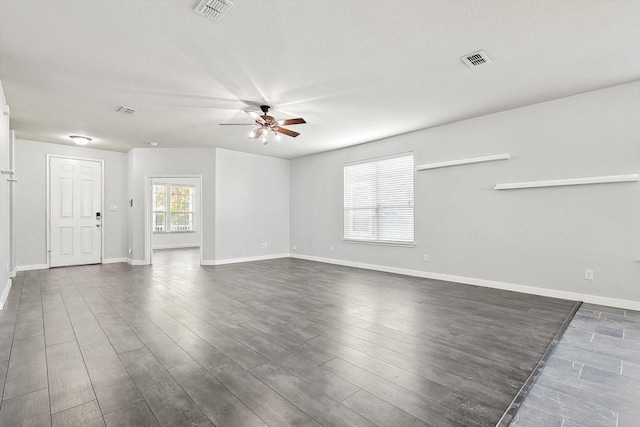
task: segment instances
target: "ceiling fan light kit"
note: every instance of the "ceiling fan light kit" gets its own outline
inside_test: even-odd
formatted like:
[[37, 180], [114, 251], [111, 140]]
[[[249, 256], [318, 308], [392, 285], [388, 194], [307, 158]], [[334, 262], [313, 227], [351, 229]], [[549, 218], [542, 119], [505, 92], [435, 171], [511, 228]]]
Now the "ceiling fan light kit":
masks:
[[241, 125], [256, 126], [249, 134], [249, 138], [254, 139], [260, 138], [264, 145], [268, 144], [270, 135], [273, 134], [276, 139], [280, 139], [280, 135], [283, 134], [292, 137], [297, 137], [299, 133], [283, 127], [284, 126], [302, 124], [307, 122], [302, 118], [287, 119], [278, 121], [272, 116], [268, 114], [271, 107], [267, 105], [261, 105], [260, 108], [263, 113], [262, 116], [255, 112], [247, 113], [255, 119], [254, 123], [223, 123], [219, 125]]

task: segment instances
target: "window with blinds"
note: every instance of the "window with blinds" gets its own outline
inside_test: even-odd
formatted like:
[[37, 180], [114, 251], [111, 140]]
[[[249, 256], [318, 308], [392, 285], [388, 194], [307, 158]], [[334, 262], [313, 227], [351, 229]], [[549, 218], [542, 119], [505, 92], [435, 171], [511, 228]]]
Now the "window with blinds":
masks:
[[400, 244], [414, 244], [414, 159], [412, 153], [352, 164], [344, 165], [344, 240], [377, 243]]

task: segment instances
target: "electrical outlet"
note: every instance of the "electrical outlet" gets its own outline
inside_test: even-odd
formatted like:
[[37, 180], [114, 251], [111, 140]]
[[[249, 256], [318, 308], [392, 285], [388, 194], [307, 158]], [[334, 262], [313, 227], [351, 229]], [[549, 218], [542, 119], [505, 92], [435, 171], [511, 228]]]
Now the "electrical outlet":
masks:
[[132, 248], [129, 248], [128, 250], [128, 254], [131, 255], [132, 253]]
[[585, 272], [585, 277], [584, 275], [585, 280], [594, 280], [594, 271], [589, 269], [586, 269]]
[[293, 245], [293, 249], [292, 247], [293, 251], [294, 251], [298, 250], [297, 249], [296, 245]]
[[267, 248], [268, 244], [267, 246], [267, 243], [262, 243], [261, 246], [261, 248]]
[[428, 254], [424, 254], [423, 258], [424, 262], [428, 262], [429, 260]]
[[334, 247], [332, 244], [330, 247], [330, 251], [334, 251]]

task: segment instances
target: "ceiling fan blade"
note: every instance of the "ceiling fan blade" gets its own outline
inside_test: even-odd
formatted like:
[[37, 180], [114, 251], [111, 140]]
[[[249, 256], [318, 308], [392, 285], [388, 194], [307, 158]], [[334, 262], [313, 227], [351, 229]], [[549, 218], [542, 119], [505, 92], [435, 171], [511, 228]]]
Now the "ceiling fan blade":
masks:
[[247, 114], [253, 118], [257, 123], [261, 123], [261, 124], [265, 122], [265, 119], [256, 112], [252, 111], [248, 111]]
[[293, 118], [295, 119], [291, 119], [279, 120], [278, 123], [280, 125], [290, 125], [303, 124], [307, 122], [302, 118]]
[[301, 134], [297, 133], [299, 132], [292, 131], [288, 129], [281, 127], [278, 126], [278, 127], [273, 130], [278, 133], [279, 133], [292, 137], [296, 137]]

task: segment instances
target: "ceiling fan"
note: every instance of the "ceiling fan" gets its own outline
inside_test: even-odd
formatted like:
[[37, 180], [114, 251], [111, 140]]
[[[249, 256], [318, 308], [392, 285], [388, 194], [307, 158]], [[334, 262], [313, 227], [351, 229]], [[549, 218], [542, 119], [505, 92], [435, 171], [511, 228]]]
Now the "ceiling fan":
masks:
[[303, 118], [298, 118], [281, 120], [277, 120], [272, 116], [268, 114], [270, 106], [266, 105], [261, 105], [260, 108], [264, 114], [260, 115], [256, 112], [247, 112], [255, 120], [254, 123], [222, 123], [219, 125], [232, 125], [257, 126], [250, 132], [249, 137], [253, 139], [261, 138], [263, 143], [267, 145], [269, 136], [273, 133], [276, 137], [282, 134], [292, 137], [298, 137], [299, 133], [283, 127], [282, 126], [301, 124], [307, 123]]

